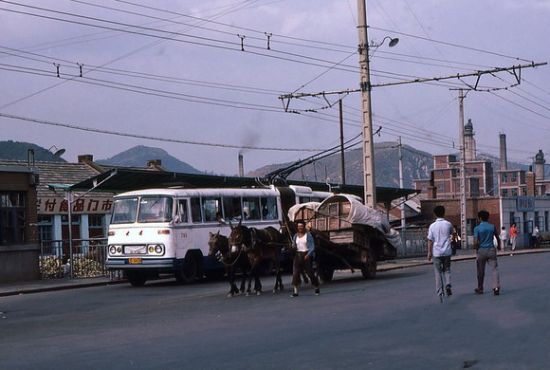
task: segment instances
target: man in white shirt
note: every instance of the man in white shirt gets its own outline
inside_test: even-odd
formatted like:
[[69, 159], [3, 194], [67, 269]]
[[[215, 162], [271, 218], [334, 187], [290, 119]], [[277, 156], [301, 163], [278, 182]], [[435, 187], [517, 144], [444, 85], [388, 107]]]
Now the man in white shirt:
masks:
[[430, 226], [428, 232], [428, 260], [433, 261], [436, 285], [436, 291], [442, 303], [445, 292], [448, 296], [452, 295], [451, 284], [451, 257], [452, 253], [451, 242], [451, 236], [453, 231], [453, 227], [451, 223], [443, 218], [445, 214], [445, 208], [442, 206], [435, 206], [434, 211], [436, 219]]

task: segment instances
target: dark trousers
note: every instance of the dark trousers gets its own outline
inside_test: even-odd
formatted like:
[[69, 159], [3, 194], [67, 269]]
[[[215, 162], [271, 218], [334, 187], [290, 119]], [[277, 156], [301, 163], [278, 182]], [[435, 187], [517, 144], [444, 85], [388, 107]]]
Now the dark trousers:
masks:
[[319, 282], [313, 271], [311, 260], [311, 257], [305, 259], [307, 252], [296, 252], [293, 262], [293, 274], [292, 285], [296, 287], [300, 285], [300, 276], [304, 270], [315, 288], [319, 287]]

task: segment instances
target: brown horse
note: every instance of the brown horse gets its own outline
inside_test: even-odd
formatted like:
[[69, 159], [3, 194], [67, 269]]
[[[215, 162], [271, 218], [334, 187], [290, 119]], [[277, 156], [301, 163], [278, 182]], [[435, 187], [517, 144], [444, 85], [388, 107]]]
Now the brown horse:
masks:
[[[250, 265], [246, 253], [241, 250], [237, 252], [230, 249], [228, 239], [218, 231], [217, 233], [209, 233], [209, 256], [214, 256], [224, 265], [230, 286], [230, 290], [226, 296], [231, 297], [237, 294], [242, 294], [245, 292], [246, 282], [248, 278], [248, 273], [250, 269]], [[240, 290], [235, 283], [235, 274], [238, 269], [241, 271], [242, 277], [240, 286]], [[251, 281], [249, 281], [247, 293], [250, 293], [251, 289]]]
[[238, 225], [234, 227], [230, 224], [231, 229], [231, 233], [229, 237], [229, 244], [232, 250], [238, 251], [242, 250], [246, 253], [251, 267], [249, 281], [249, 287], [253, 277], [255, 281], [254, 290], [258, 296], [261, 294], [262, 287], [260, 278], [262, 262], [267, 261], [271, 262], [276, 271], [276, 278], [273, 293], [283, 290], [280, 265], [281, 259], [282, 234], [272, 227], [268, 227], [264, 229], [250, 228], [243, 226], [240, 221]]

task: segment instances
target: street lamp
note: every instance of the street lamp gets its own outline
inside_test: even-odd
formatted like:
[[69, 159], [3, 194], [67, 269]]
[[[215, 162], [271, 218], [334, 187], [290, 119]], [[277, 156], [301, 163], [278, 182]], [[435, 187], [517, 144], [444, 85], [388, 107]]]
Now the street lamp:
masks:
[[385, 36], [382, 40], [381, 42], [377, 43], [372, 40], [371, 41], [369, 45], [370, 48], [377, 48], [381, 46], [387, 38], [388, 39], [390, 40], [388, 45], [389, 47], [393, 47], [397, 45], [399, 42], [399, 38], [393, 38], [389, 36]]
[[[55, 157], [60, 157], [65, 153], [66, 149], [62, 148], [60, 150], [57, 146], [53, 145], [47, 150], [50, 151], [53, 155]], [[52, 151], [52, 148], [56, 149], [54, 150], [56, 151]]]
[[[371, 99], [371, 89], [369, 59], [369, 47], [367, 31], [366, 5], [364, 0], [358, 0], [358, 21], [359, 43], [358, 49], [359, 57], [361, 83], [360, 82], [363, 119], [363, 162], [364, 166], [363, 170], [364, 178], [364, 203], [370, 207], [375, 208], [377, 203], [376, 196], [374, 158]], [[399, 39], [385, 36], [379, 44], [373, 43], [371, 47], [378, 47], [382, 45], [386, 39], [389, 39], [389, 46], [392, 47], [398, 43]]]

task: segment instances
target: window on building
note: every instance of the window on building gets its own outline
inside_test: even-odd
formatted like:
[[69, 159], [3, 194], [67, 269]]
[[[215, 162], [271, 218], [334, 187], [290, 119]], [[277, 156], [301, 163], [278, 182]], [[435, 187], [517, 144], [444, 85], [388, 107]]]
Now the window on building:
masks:
[[517, 174], [514, 173], [512, 174], [511, 175], [510, 181], [513, 183], [515, 183], [517, 180]]
[[545, 211], [544, 214], [544, 231], [548, 232], [549, 231], [549, 219], [548, 221], [549, 215], [549, 211]]
[[470, 196], [473, 197], [479, 197], [480, 193], [480, 187], [479, 178], [470, 178]]
[[508, 189], [502, 189], [501, 192], [501, 196], [504, 197], [508, 197]]
[[511, 193], [513, 197], [516, 197], [518, 194], [518, 192], [516, 188], [512, 188], [514, 189], [511, 189]]
[[0, 195], [0, 245], [5, 244], [17, 244], [25, 242], [25, 226], [26, 214], [25, 210], [26, 200], [26, 193], [22, 192], [2, 192]]
[[91, 214], [89, 215], [88, 216], [88, 221], [89, 237], [92, 238], [100, 238], [105, 237], [105, 221], [104, 223], [105, 217], [101, 214]]
[[501, 181], [502, 183], [506, 183], [508, 180], [508, 174], [506, 173], [502, 173], [501, 176]]
[[53, 223], [53, 216], [49, 215], [39, 215], [37, 224], [38, 226], [39, 243], [48, 242], [52, 240], [53, 230], [52, 231]]

